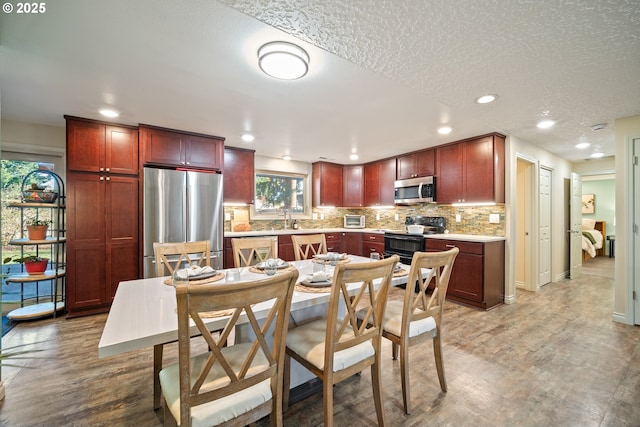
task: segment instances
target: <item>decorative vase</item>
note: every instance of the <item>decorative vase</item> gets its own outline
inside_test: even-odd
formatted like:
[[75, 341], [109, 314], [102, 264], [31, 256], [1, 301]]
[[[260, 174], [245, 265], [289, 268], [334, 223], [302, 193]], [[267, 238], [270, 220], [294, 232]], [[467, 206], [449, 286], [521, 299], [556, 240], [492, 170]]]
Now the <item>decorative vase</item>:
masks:
[[25, 261], [24, 264], [28, 275], [34, 275], [43, 274], [46, 270], [49, 261], [47, 258], [43, 258], [38, 261]]
[[48, 228], [48, 225], [38, 225], [36, 226], [27, 226], [28, 239], [31, 240], [45, 240]]

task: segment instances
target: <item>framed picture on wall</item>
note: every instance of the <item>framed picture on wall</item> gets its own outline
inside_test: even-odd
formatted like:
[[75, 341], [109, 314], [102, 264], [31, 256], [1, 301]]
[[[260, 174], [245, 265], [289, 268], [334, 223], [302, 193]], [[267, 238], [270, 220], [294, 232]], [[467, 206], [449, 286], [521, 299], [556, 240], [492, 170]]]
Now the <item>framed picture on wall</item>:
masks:
[[593, 194], [583, 194], [582, 197], [582, 213], [585, 214], [591, 214], [595, 213], [595, 195]]

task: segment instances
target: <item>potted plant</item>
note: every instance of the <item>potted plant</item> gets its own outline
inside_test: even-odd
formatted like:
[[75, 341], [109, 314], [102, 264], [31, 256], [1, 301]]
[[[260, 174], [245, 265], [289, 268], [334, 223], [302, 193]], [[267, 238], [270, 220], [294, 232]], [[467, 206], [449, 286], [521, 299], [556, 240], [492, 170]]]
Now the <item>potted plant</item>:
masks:
[[28, 238], [30, 240], [45, 240], [48, 228], [51, 223], [51, 220], [34, 219], [27, 221], [26, 226], [27, 226]]
[[48, 258], [45, 258], [34, 255], [23, 255], [25, 256], [8, 257], [3, 260], [5, 264], [12, 261], [19, 263], [23, 263], [28, 274], [31, 275], [43, 274], [46, 270], [49, 260]]

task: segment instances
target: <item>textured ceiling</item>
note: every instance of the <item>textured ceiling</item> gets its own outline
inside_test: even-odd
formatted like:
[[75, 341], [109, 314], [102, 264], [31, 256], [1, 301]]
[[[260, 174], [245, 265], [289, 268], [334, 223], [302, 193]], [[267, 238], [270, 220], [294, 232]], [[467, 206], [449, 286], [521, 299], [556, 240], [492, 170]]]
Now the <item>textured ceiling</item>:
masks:
[[[258, 154], [275, 157], [290, 153], [295, 160], [314, 161], [321, 157], [347, 164], [350, 151], [357, 151], [362, 162], [494, 131], [510, 134], [571, 160], [582, 160], [598, 147], [608, 155], [614, 154], [613, 120], [640, 114], [640, 1], [372, 1], [181, 1], [92, 2], [70, 0], [47, 4], [48, 12], [39, 16], [0, 15], [0, 84], [3, 119], [62, 125], [62, 114], [97, 118], [96, 108], [110, 104], [123, 111], [117, 122], [153, 124], [225, 136], [229, 145], [255, 148]], [[295, 41], [311, 53], [310, 73], [302, 79], [288, 83], [271, 79], [257, 70], [256, 51], [263, 43], [274, 40]], [[498, 101], [480, 107], [473, 99], [485, 93], [498, 93]], [[559, 121], [553, 129], [542, 131], [534, 126], [543, 116]], [[254, 131], [257, 140], [250, 145], [239, 141], [242, 131]], [[436, 128], [447, 123], [455, 130], [448, 136], [437, 135]], [[583, 139], [594, 145], [580, 152], [573, 145]], [[591, 125], [609, 122], [607, 129], [592, 133]]]

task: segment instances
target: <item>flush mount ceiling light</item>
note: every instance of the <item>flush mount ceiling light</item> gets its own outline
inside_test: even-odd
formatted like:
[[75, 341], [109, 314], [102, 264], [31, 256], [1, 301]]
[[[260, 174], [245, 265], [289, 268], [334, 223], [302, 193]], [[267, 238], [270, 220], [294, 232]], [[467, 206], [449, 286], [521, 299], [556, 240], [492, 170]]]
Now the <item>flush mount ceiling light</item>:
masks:
[[243, 134], [241, 137], [241, 139], [245, 142], [252, 142], [256, 139], [255, 138], [253, 135], [249, 134]]
[[488, 94], [486, 95], [481, 96], [477, 98], [476, 98], [475, 102], [481, 104], [485, 104], [490, 103], [496, 100], [498, 96], [494, 94]]
[[354, 153], [353, 153], [351, 154], [350, 154], [349, 158], [351, 159], [349, 160], [355, 161], [359, 159], [359, 158], [358, 154]]
[[591, 158], [600, 158], [604, 156], [604, 153], [600, 152], [595, 152], [591, 154]]
[[294, 44], [286, 42], [272, 42], [264, 45], [258, 50], [259, 65], [262, 71], [275, 78], [287, 80], [292, 80], [301, 78], [308, 72], [309, 56], [305, 50]]
[[448, 126], [443, 126], [439, 128], [438, 128], [437, 132], [442, 135], [446, 135], [452, 132], [452, 128]]
[[590, 143], [586, 142], [581, 142], [575, 145], [575, 147], [579, 149], [583, 149], [589, 147], [590, 145]]
[[100, 110], [99, 108], [99, 113], [103, 116], [111, 118], [115, 118], [119, 116], [119, 112], [113, 109], [105, 108], [101, 108]]
[[547, 129], [555, 125], [555, 121], [549, 119], [545, 119], [537, 123], [537, 127], [541, 129]]
[[293, 158], [289, 155], [285, 155], [281, 158], [284, 160], [288, 161], [292, 159]]

